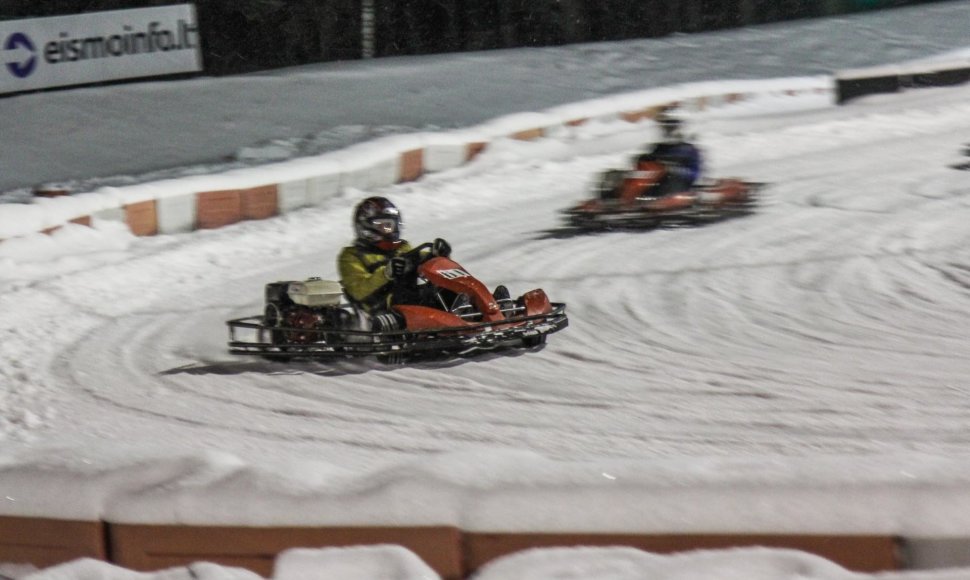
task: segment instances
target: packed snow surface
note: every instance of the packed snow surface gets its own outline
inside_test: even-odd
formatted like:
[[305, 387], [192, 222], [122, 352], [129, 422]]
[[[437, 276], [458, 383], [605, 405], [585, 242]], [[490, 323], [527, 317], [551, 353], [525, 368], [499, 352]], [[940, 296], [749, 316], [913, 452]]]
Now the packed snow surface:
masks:
[[[122, 226], [107, 221], [0, 242], [0, 468], [5, 514], [137, 522], [269, 524], [446, 523], [469, 529], [676, 532], [886, 533], [914, 537], [969, 537], [966, 488], [970, 483], [970, 346], [965, 338], [970, 316], [970, 174], [947, 167], [970, 135], [970, 88], [960, 86], [870, 97], [836, 107], [831, 92], [783, 93], [683, 114], [707, 156], [707, 176], [736, 176], [769, 184], [756, 214], [695, 228], [564, 236], [558, 211], [587, 196], [600, 170], [620, 166], [657, 135], [652, 124], [601, 120], [537, 142], [498, 141], [468, 166], [374, 191], [348, 190], [321, 205], [273, 219], [189, 234], [135, 238]], [[570, 325], [541, 349], [395, 367], [371, 361], [281, 363], [227, 355], [225, 320], [261, 312], [264, 283], [315, 276], [336, 279], [335, 254], [351, 240], [350, 215], [357, 200], [374, 193], [391, 197], [405, 213], [405, 235], [415, 243], [444, 236], [463, 266], [491, 286], [505, 283], [515, 295], [537, 287], [567, 306]], [[541, 577], [634, 578], [650, 569], [671, 578], [705, 576], [710, 566], [746, 578], [843, 578], [849, 573], [802, 554], [749, 552], [671, 557], [605, 550], [589, 554], [521, 555], [487, 578]], [[227, 102], [248, 82], [265, 83], [267, 75], [26, 95], [0, 100], [1, 117], [52, 129], [70, 97], [202, 88]], [[933, 14], [950, 23], [969, 3], [952, 1], [907, 12], [911, 23]], [[406, 577], [420, 577], [419, 565], [393, 550], [386, 560]], [[313, 67], [270, 74], [281, 83], [317, 77]], [[380, 76], [379, 62], [341, 65], [361, 76]], [[514, 62], [557, 53], [542, 50], [502, 53]], [[770, 28], [739, 32], [740, 37], [775, 34], [777, 43], [793, 39]], [[686, 66], [719, 78], [681, 46]], [[296, 554], [289, 570], [297, 570], [321, 555]], [[833, 19], [834, 24], [869, 30], [867, 20]], [[214, 108], [193, 110], [197, 120], [218, 121]], [[896, 51], [902, 59], [919, 56], [904, 41]], [[99, 574], [88, 561], [76, 575]], [[408, 124], [406, 110], [386, 123]], [[252, 111], [232, 123], [263, 119]], [[359, 565], [377, 566], [371, 553]]]

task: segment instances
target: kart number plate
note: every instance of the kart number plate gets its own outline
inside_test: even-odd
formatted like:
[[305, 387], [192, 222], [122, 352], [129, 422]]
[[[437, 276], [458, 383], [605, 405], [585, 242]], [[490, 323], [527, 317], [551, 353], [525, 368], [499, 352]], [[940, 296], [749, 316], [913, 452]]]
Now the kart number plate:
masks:
[[439, 275], [446, 279], [456, 279], [465, 277], [469, 277], [469, 274], [461, 269], [456, 268], [452, 269], [446, 269], [438, 271]]

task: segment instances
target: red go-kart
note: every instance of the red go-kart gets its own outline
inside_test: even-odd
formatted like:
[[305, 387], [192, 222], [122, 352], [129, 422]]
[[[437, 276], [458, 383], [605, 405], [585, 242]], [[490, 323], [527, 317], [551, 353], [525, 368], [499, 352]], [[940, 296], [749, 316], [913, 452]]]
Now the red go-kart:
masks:
[[327, 359], [375, 356], [384, 362], [395, 363], [421, 358], [461, 355], [507, 347], [532, 348], [544, 344], [548, 335], [568, 326], [564, 303], [552, 303], [542, 289], [535, 289], [513, 299], [503, 285], [492, 291], [451, 258], [430, 256], [430, 244], [422, 244], [407, 254], [417, 264], [411, 293], [415, 302], [396, 303], [387, 311], [372, 316], [347, 298], [339, 282], [315, 278], [299, 281], [280, 281], [266, 284], [264, 315], [229, 320], [229, 351], [234, 354], [257, 355], [272, 359], [314, 358]]
[[692, 225], [751, 213], [756, 205], [758, 192], [765, 185], [734, 178], [721, 178], [699, 183], [687, 190], [670, 190], [662, 185], [667, 169], [663, 164], [655, 161], [644, 161], [631, 170], [613, 169], [601, 173], [594, 197], [583, 201], [563, 211], [567, 225], [582, 229], [600, 229], [634, 227], [654, 227], [668, 225]]

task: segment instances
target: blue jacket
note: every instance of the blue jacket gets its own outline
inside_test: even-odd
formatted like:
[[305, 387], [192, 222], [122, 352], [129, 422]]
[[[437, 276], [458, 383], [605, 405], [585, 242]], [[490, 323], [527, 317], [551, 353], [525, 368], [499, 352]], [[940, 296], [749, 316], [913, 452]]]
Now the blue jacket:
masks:
[[677, 142], [664, 142], [656, 144], [652, 150], [643, 154], [638, 157], [638, 162], [647, 161], [656, 161], [672, 167], [671, 171], [686, 179], [691, 186], [700, 176], [702, 167], [700, 150], [692, 144], [685, 141]]

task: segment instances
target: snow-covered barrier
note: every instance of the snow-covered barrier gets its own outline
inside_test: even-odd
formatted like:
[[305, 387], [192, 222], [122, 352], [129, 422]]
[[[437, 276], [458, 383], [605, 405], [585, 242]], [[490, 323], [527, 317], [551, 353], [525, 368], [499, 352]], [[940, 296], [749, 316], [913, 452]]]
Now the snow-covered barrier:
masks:
[[[741, 578], [748, 580], [775, 580], [793, 578], [820, 580], [876, 580], [880, 578], [899, 580], [964, 580], [967, 569], [956, 569], [924, 575], [917, 573], [863, 574], [850, 571], [824, 558], [795, 550], [758, 547], [695, 551], [675, 554], [657, 554], [623, 546], [538, 548], [497, 559], [475, 573], [474, 580], [559, 580], [565, 578], [636, 580], [647, 578]], [[434, 580], [443, 578], [413, 553], [398, 545], [364, 546], [289, 549], [276, 558], [272, 574], [273, 580]], [[29, 580], [62, 580], [98, 578], [145, 580], [258, 580], [263, 577], [243, 568], [201, 562], [183, 566], [174, 566], [155, 573], [135, 572], [113, 564], [91, 559], [81, 559], [29, 575]]]
[[[967, 514], [967, 472], [963, 460], [914, 455], [894, 461], [857, 461], [853, 470], [836, 470], [840, 458], [779, 460], [765, 465], [742, 458], [712, 459], [688, 468], [681, 462], [610, 462], [592, 470], [588, 464], [554, 461], [529, 452], [500, 450], [461, 451], [408, 461], [369, 473], [349, 473], [336, 466], [265, 466], [247, 463], [232, 455], [213, 452], [190, 454], [143, 450], [137, 456], [109, 450], [85, 455], [67, 449], [1, 457], [0, 562], [46, 567], [83, 558], [105, 561], [133, 570], [152, 571], [201, 562], [237, 567], [268, 577], [280, 553], [301, 548], [395, 545], [411, 553], [441, 578], [452, 580], [469, 577], [503, 558], [537, 549], [623, 546], [655, 554], [757, 547], [808, 553], [860, 574], [906, 569], [915, 563], [927, 568], [966, 563], [966, 520], [952, 514]], [[834, 474], [823, 484], [806, 484], [805, 474], [817, 471]], [[899, 477], [911, 483], [900, 502]], [[905, 476], [899, 474], [898, 464], [906, 465]]]
[[0, 204], [0, 240], [51, 232], [68, 223], [90, 225], [92, 219], [123, 221], [136, 236], [180, 233], [222, 227], [246, 220], [267, 218], [308, 207], [320, 205], [350, 189], [371, 190], [421, 178], [425, 174], [464, 166], [496, 141], [506, 139], [529, 141], [544, 138], [569, 139], [572, 129], [591, 120], [620, 120], [630, 123], [649, 121], [663, 108], [676, 105], [694, 111], [737, 103], [761, 95], [832, 91], [832, 80], [827, 77], [696, 83], [644, 91], [566, 105], [539, 112], [518, 113], [496, 118], [474, 127], [453, 131], [390, 136], [325, 154], [209, 175], [194, 175], [68, 195], [36, 197], [31, 204]]
[[837, 72], [835, 76], [837, 101], [840, 105], [853, 99], [875, 94], [893, 93], [915, 88], [950, 86], [970, 82], [970, 59], [961, 59], [902, 65], [895, 65], [857, 69], [850, 69]]

